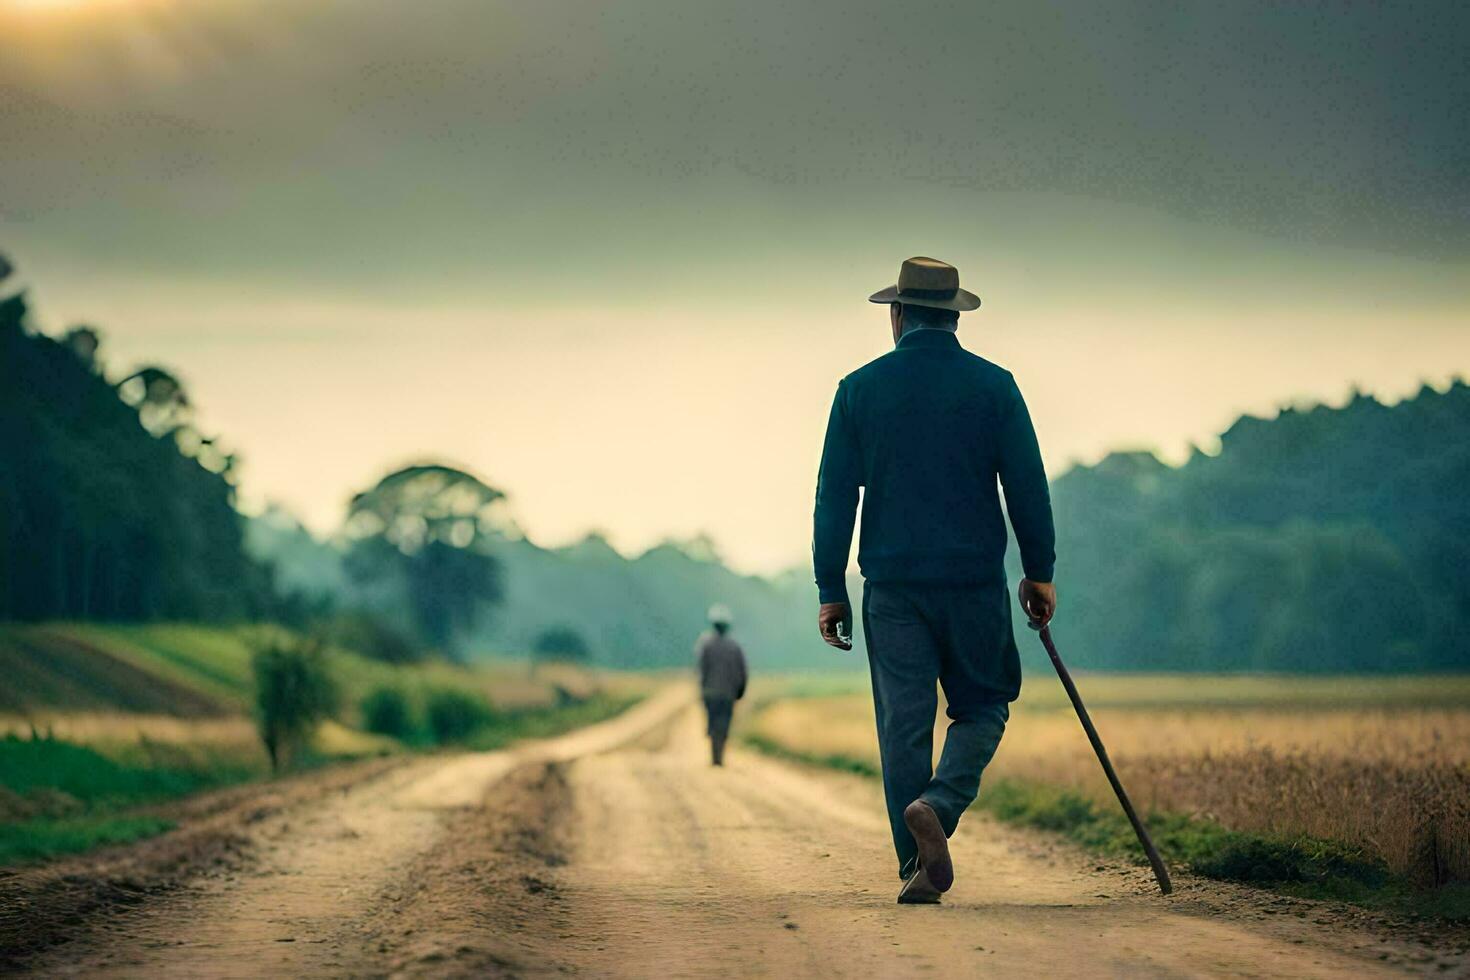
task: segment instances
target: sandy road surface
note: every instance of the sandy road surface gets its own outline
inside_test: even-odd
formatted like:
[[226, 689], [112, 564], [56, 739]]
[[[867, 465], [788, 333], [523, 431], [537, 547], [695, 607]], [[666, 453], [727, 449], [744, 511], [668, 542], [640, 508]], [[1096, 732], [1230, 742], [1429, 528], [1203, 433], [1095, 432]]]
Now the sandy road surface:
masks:
[[622, 745], [661, 725], [692, 702], [693, 692], [671, 687], [617, 718], [559, 738], [508, 751], [425, 757], [377, 776], [327, 792], [246, 827], [245, 859], [201, 872], [195, 879], [157, 900], [93, 922], [77, 922], [91, 933], [32, 964], [36, 975], [225, 977], [342, 975], [381, 972], [363, 937], [364, 923], [417, 886], [415, 861], [450, 842], [456, 818], [479, 810], [487, 792], [517, 767], [572, 758]]
[[899, 907], [876, 787], [861, 779], [799, 768], [736, 749], [722, 771], [707, 766], [696, 714], [669, 692], [622, 720], [528, 750], [425, 761], [291, 811], [255, 832], [252, 859], [127, 914], [112, 927], [57, 950], [35, 966], [37, 973], [196, 976], [368, 975], [811, 976], [1362, 976], [1465, 973], [1464, 959], [1374, 937], [1315, 906], [1186, 880], [1179, 894], [1165, 901], [1154, 894], [1145, 870], [1099, 865], [1068, 848], [970, 817], [954, 843], [958, 882], [941, 908]]

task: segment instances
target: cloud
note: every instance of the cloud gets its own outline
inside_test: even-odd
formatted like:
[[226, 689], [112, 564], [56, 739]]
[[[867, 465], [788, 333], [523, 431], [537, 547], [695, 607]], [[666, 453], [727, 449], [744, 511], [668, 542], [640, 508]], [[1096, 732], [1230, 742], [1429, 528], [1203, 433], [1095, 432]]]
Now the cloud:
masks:
[[753, 197], [809, 217], [889, 209], [934, 187], [976, 193], [1051, 193], [1107, 200], [1307, 243], [1341, 244], [1432, 257], [1462, 257], [1470, 240], [1470, 172], [1463, 166], [1470, 143], [1470, 81], [1457, 40], [1470, 28], [1470, 9], [1459, 5], [1352, 5], [1326, 14], [1313, 5], [1243, 4], [803, 3], [640, 0], [612, 5], [445, 0], [431, 8], [388, 0], [337, 2], [139, 0], [29, 34], [25, 52], [0, 72], [0, 128], [13, 148], [0, 163], [6, 220], [117, 265], [357, 282], [396, 274], [464, 280], [491, 266], [518, 277], [558, 250], [587, 273], [621, 279], [628, 245], [682, 252], [691, 226], [747, 232], [728, 251], [749, 247], [761, 234], [738, 220]]
[[[886, 344], [883, 314], [862, 302], [911, 253], [950, 258], [987, 303], [965, 326], [965, 340], [1022, 377], [1054, 467], [1122, 443], [1176, 448], [1295, 394], [1334, 398], [1352, 379], [1392, 392], [1470, 365], [1463, 329], [1470, 241], [1470, 79], [1462, 55], [1470, 8], [1459, 4], [1128, 3], [632, 0], [604, 4], [565, 0], [144, 0], [25, 11], [0, 4], [0, 242], [31, 280], [45, 324], [98, 323], [118, 361], [160, 360], [181, 369], [215, 430], [243, 451], [246, 495], [279, 497], [327, 527], [346, 496], [398, 458], [435, 451], [466, 458], [512, 492], [530, 530], [554, 542], [601, 524], [630, 546], [709, 528], [740, 564], [771, 568], [804, 551], [819, 430], [834, 381]], [[1160, 413], [1160, 391], [1183, 407]]]

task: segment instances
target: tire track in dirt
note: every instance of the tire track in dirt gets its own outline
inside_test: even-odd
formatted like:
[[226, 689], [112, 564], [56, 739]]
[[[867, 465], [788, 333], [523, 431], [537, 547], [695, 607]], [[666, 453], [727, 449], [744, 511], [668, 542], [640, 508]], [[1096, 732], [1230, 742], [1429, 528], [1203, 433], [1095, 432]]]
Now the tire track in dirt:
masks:
[[367, 954], [351, 973], [403, 977], [540, 975], [561, 970], [560, 946], [570, 927], [555, 871], [567, 863], [571, 793], [562, 764], [551, 762], [524, 766], [493, 787], [482, 806], [459, 814], [439, 845], [422, 857], [408, 876], [415, 886], [397, 901], [383, 903], [363, 922], [362, 937]]

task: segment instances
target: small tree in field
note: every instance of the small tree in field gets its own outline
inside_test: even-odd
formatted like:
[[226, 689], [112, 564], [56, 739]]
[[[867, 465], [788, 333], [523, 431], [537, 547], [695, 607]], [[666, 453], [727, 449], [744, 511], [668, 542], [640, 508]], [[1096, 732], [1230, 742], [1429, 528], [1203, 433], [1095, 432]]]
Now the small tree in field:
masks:
[[344, 532], [351, 542], [345, 566], [350, 577], [366, 588], [387, 588], [404, 599], [421, 642], [442, 652], [453, 653], [467, 632], [503, 599], [502, 565], [491, 551], [492, 532], [507, 527], [503, 513], [504, 494], [463, 470], [437, 464], [407, 466], [384, 477], [377, 485], [353, 498]]
[[334, 712], [337, 706], [337, 690], [328, 670], [319, 644], [271, 640], [254, 654], [252, 664], [256, 687], [257, 717], [260, 733], [274, 773], [290, 762], [311, 737], [320, 723]]

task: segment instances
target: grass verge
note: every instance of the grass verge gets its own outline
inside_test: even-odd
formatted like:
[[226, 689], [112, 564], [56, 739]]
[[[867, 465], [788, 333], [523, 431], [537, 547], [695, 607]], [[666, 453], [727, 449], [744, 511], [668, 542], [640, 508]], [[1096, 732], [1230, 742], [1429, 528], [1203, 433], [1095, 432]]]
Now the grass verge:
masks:
[[172, 822], [155, 816], [127, 812], [133, 808], [239, 782], [257, 775], [250, 767], [226, 763], [207, 756], [174, 760], [171, 764], [149, 759], [139, 761], [115, 758], [91, 748], [37, 733], [25, 739], [12, 734], [0, 739], [0, 866], [25, 863], [148, 837], [172, 829]]
[[[0, 803], [0, 818], [17, 815], [64, 815], [86, 807], [115, 807], [168, 799], [250, 778], [253, 773], [249, 766], [225, 763], [208, 755], [173, 754], [171, 761], [161, 763], [148, 752], [138, 761], [116, 758], [88, 746], [67, 742], [48, 734], [34, 733], [27, 739], [13, 734], [0, 737], [0, 785], [6, 795]], [[28, 807], [40, 812], [26, 814]]]
[[[1203, 877], [1246, 884], [1302, 898], [1337, 900], [1415, 919], [1437, 919], [1460, 923], [1470, 922], [1470, 886], [1459, 884], [1421, 891], [1388, 871], [1381, 859], [1360, 847], [1306, 836], [1272, 835], [1232, 831], [1211, 820], [1174, 813], [1152, 813], [1145, 820], [1158, 849], [1171, 866], [1182, 865]], [[975, 807], [1005, 822], [1056, 833], [1093, 852], [1144, 864], [1144, 859], [1131, 826], [1120, 809], [1100, 807], [1090, 799], [1059, 787], [1010, 779], [986, 781]], [[742, 739], [751, 747], [774, 757], [875, 778], [882, 774], [870, 761], [845, 755], [803, 752], [753, 732]]]
[[132, 842], [171, 830], [175, 825], [171, 821], [149, 816], [104, 815], [57, 819], [43, 818], [15, 823], [0, 823], [0, 866], [17, 865], [64, 855], [80, 853], [98, 847]]
[[819, 766], [873, 778], [881, 777], [880, 769], [867, 760], [839, 754], [824, 754], [807, 752], [791, 749], [778, 741], [756, 733], [750, 733], [743, 736], [743, 741], [765, 754], [790, 761]]

